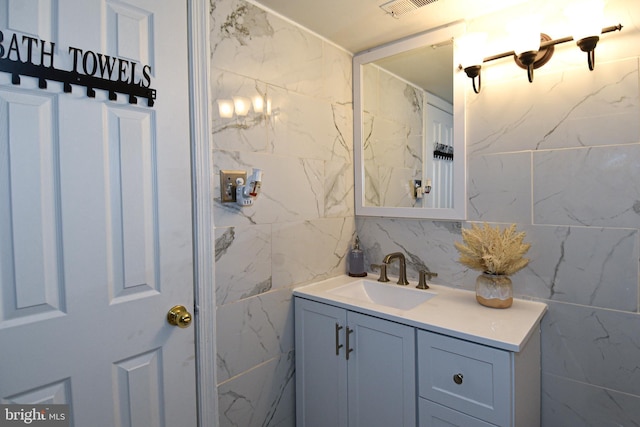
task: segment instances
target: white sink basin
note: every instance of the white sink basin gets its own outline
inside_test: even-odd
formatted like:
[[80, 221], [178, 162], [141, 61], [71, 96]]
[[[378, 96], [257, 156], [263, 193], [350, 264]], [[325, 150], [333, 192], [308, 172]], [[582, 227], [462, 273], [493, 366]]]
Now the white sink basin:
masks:
[[418, 290], [412, 285], [404, 286], [398, 285], [393, 282], [384, 283], [365, 279], [358, 279], [347, 284], [328, 291], [326, 292], [335, 295], [350, 298], [363, 302], [370, 303], [402, 310], [408, 310], [412, 309], [438, 295], [433, 292], [425, 290]]

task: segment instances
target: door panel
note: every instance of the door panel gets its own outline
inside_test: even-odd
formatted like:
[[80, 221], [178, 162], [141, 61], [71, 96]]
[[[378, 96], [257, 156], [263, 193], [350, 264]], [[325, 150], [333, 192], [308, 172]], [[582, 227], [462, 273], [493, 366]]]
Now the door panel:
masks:
[[31, 390], [27, 392], [11, 396], [7, 400], [14, 403], [21, 404], [68, 404], [71, 402], [70, 395], [70, 384], [69, 380], [64, 380], [59, 382], [51, 384]]
[[432, 178], [433, 186], [428, 198], [431, 207], [438, 208], [449, 208], [453, 207], [453, 162], [450, 160], [434, 158], [432, 152], [435, 143], [453, 147], [453, 115], [427, 103], [426, 110], [426, 134], [427, 138], [426, 147], [426, 157], [429, 164], [428, 171], [428, 176]]
[[153, 134], [153, 118], [149, 111], [133, 111], [122, 108], [109, 108], [107, 115], [108, 137], [107, 171], [108, 193], [108, 210], [110, 218], [108, 223], [109, 268], [112, 304], [158, 293], [159, 257], [158, 214], [155, 161], [156, 155], [155, 141], [151, 138]]
[[88, 98], [86, 88], [74, 86], [72, 93], [64, 93], [61, 83], [49, 82], [47, 89], [38, 89], [37, 78], [21, 77], [21, 85], [11, 85], [11, 74], [0, 72], [0, 321], [0, 343], [11, 351], [0, 351], [0, 398], [2, 403], [71, 403], [73, 426], [196, 426], [194, 327], [183, 329], [167, 325], [166, 312], [177, 303], [193, 308], [192, 246], [186, 1], [164, 0], [99, 1], [95, 0], [0, 0], [0, 29], [56, 43], [55, 67], [68, 70], [73, 66], [66, 51], [70, 46], [136, 62], [138, 75], [144, 63], [150, 65], [151, 85], [159, 94], [154, 107], [147, 107], [145, 101], [130, 105], [127, 96], [119, 94], [117, 101], [109, 101], [106, 91], [96, 90], [96, 98]]
[[120, 425], [127, 426], [160, 426], [165, 425], [162, 411], [163, 387], [162, 383], [161, 354], [160, 349], [155, 350], [115, 363], [114, 368], [116, 372], [114, 385], [117, 395], [116, 401], [117, 411], [120, 415]]
[[53, 40], [53, 28], [57, 18], [53, 13], [58, 0], [4, 0], [2, 3], [2, 13], [0, 13], [0, 22], [1, 28], [6, 28], [31, 35], [36, 35], [45, 40]]
[[[52, 97], [46, 94], [35, 95], [4, 90], [0, 89], [0, 120], [5, 125], [0, 133], [0, 200], [6, 201], [0, 205], [0, 248], [3, 255], [0, 261], [0, 276], [2, 299], [0, 306], [0, 327], [31, 322], [60, 315], [64, 310], [64, 282], [62, 276], [60, 241], [59, 186], [58, 153], [57, 142], [52, 133], [54, 103]], [[31, 123], [27, 128], [22, 123]]]
[[415, 346], [415, 328], [354, 312], [348, 312], [348, 323], [353, 332], [351, 339], [353, 351], [348, 364], [348, 379], [349, 427], [380, 427], [393, 426], [412, 427], [416, 425]]
[[106, 7], [107, 27], [107, 42], [108, 50], [115, 53], [118, 57], [137, 59], [140, 63], [150, 65], [152, 70], [156, 69], [153, 59], [154, 48], [153, 44], [154, 36], [154, 28], [152, 24], [153, 15], [150, 11], [139, 8], [133, 5], [127, 5], [119, 2], [111, 1], [107, 1]]

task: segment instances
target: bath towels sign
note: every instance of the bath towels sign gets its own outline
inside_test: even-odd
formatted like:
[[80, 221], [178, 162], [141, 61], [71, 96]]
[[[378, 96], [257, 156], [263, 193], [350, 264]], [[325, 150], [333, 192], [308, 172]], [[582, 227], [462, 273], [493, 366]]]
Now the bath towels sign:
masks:
[[453, 160], [454, 150], [453, 146], [443, 144], [436, 142], [434, 145], [434, 158], [439, 159], [451, 161]]
[[[152, 107], [156, 98], [156, 90], [151, 87], [151, 66], [126, 59], [73, 47], [56, 52], [55, 43], [50, 42], [26, 35], [10, 34], [6, 31], [0, 30], [0, 71], [10, 73], [14, 85], [21, 84], [21, 76], [37, 77], [39, 89], [47, 89], [47, 81], [63, 82], [63, 92], [72, 93], [72, 85], [85, 87], [87, 96], [93, 98], [97, 89], [107, 91], [109, 100], [117, 100], [117, 93], [128, 95], [128, 103], [137, 104], [138, 98], [146, 98], [148, 107]], [[56, 67], [58, 61], [64, 62], [65, 67]]]

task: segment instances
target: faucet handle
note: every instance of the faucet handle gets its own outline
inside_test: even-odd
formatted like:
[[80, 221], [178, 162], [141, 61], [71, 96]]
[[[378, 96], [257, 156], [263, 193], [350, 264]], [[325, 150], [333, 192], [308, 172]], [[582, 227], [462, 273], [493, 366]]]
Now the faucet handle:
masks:
[[389, 278], [387, 276], [387, 264], [382, 263], [384, 264], [371, 264], [371, 269], [379, 269], [380, 271], [380, 276], [378, 280], [380, 282], [389, 282]]
[[419, 273], [419, 282], [416, 288], [421, 289], [429, 289], [429, 287], [427, 283], [427, 280], [431, 280], [433, 277], [437, 277], [439, 275], [436, 273], [432, 272], [428, 270], [420, 270]]

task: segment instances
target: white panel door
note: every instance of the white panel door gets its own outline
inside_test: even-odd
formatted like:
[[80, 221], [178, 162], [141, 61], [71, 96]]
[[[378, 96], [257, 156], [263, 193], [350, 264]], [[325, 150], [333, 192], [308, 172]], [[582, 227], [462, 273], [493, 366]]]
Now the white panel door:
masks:
[[430, 194], [426, 196], [427, 203], [427, 207], [440, 208], [453, 208], [453, 163], [451, 160], [435, 158], [433, 156], [434, 144], [439, 143], [453, 148], [453, 115], [438, 108], [428, 103], [426, 109], [426, 143], [427, 169], [426, 174], [428, 178], [432, 180], [432, 189]]
[[71, 403], [72, 426], [196, 426], [196, 403], [194, 327], [180, 329], [167, 323], [167, 310], [179, 303], [193, 309], [193, 286], [186, 0], [0, 0], [0, 29], [4, 34], [4, 48], [8, 48], [10, 33], [55, 43], [55, 68], [69, 69], [69, 46], [136, 62], [140, 74], [144, 63], [150, 66], [150, 85], [158, 91], [155, 105], [149, 108], [145, 99], [131, 105], [123, 94], [113, 101], [105, 91], [97, 90], [94, 98], [88, 97], [86, 88], [75, 86], [66, 94], [61, 83], [49, 82], [46, 89], [39, 89], [36, 77], [22, 77], [20, 85], [12, 85], [11, 74], [0, 71], [0, 397], [2, 403]]

